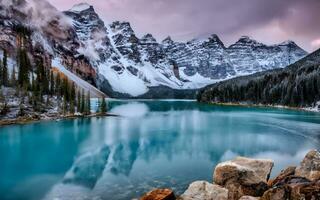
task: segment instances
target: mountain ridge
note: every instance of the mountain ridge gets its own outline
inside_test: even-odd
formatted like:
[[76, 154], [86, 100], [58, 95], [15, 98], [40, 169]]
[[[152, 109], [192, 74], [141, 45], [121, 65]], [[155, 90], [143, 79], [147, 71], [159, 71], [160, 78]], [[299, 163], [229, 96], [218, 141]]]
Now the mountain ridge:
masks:
[[203, 90], [199, 92], [197, 99], [201, 102], [228, 103], [262, 104], [266, 105], [280, 105], [296, 107], [312, 107], [319, 106], [320, 98], [320, 48], [312, 53], [296, 62], [282, 69], [275, 69], [232, 79], [211, 85], [207, 86]]
[[[244, 75], [275, 68], [282, 68], [308, 54], [292, 41], [275, 45], [265, 45], [247, 37], [242, 37], [235, 43], [227, 47], [224, 44], [216, 34], [212, 34], [209, 38], [200, 40], [196, 39], [186, 42], [173, 41], [170, 37], [158, 42], [150, 33], [140, 37], [136, 35], [129, 22], [116, 21], [108, 24], [102, 20], [91, 5], [85, 3], [81, 3], [64, 12], [52, 11], [53, 18], [33, 31], [32, 36], [32, 43], [42, 43], [43, 53], [55, 58], [59, 57], [67, 69], [80, 76], [112, 97], [139, 97], [148, 93], [155, 94], [159, 88], [171, 88], [173, 92], [187, 90], [196, 90], [210, 84], [238, 76]], [[17, 22], [28, 27], [28, 22], [19, 18]], [[11, 9], [16, 8], [11, 5]], [[28, 11], [23, 14], [28, 15]]]

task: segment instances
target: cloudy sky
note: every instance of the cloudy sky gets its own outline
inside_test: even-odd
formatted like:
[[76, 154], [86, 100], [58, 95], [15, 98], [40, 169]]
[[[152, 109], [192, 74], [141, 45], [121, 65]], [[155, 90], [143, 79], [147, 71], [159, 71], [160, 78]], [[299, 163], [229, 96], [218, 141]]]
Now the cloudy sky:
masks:
[[136, 32], [140, 36], [146, 33], [152, 33], [159, 41], [170, 35], [174, 39], [180, 41], [185, 41], [194, 38], [204, 38], [214, 33], [218, 35], [225, 44], [229, 45], [237, 40], [241, 35], [247, 35], [259, 41], [269, 44], [278, 43], [287, 40], [293, 40], [299, 45], [308, 51], [312, 51], [320, 47], [320, 0], [48, 0], [60, 10], [67, 10], [77, 3], [86, 2], [94, 6], [96, 11], [107, 23], [116, 20], [122, 20], [129, 21]]

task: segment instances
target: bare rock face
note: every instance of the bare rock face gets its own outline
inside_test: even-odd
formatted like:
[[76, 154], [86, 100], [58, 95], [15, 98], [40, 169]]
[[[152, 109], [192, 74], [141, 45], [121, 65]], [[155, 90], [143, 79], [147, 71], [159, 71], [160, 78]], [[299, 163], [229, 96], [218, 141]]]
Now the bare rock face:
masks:
[[264, 160], [252, 159], [241, 157], [236, 158], [236, 159], [219, 164], [215, 169], [214, 174], [214, 182], [219, 185], [223, 186], [229, 190], [229, 199], [233, 199], [237, 200], [243, 196], [249, 195], [255, 197], [262, 196], [264, 192], [269, 188], [267, 182], [269, 178], [273, 165], [273, 161], [269, 160]]
[[183, 195], [181, 195], [181, 199], [184, 200], [228, 200], [228, 190], [217, 185], [209, 183], [205, 181], [197, 181], [190, 184], [189, 188], [185, 191]]
[[312, 150], [307, 154], [301, 163], [300, 167], [297, 168], [294, 175], [304, 177], [310, 180], [311, 181], [315, 181], [320, 180], [320, 153], [316, 150]]
[[173, 191], [169, 189], [157, 189], [153, 190], [145, 194], [140, 200], [175, 200], [176, 198]]

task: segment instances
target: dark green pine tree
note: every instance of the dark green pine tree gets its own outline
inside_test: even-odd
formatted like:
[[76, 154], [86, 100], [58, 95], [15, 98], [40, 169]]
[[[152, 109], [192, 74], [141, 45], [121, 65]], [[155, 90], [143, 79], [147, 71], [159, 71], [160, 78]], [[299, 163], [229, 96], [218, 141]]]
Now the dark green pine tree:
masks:
[[23, 88], [28, 88], [29, 84], [29, 70], [30, 62], [28, 58], [26, 50], [20, 48], [18, 51], [18, 57], [19, 67], [18, 80], [19, 86], [21, 86]]
[[60, 74], [58, 73], [56, 77], [55, 86], [55, 94], [59, 97], [61, 97], [61, 83]]
[[2, 71], [2, 82], [4, 86], [9, 86], [8, 70], [7, 61], [7, 53], [5, 49], [3, 52]]
[[55, 80], [54, 76], [53, 71], [50, 71], [50, 94], [51, 96], [54, 95], [55, 87]]
[[75, 85], [73, 81], [71, 84], [70, 101], [70, 113], [73, 114], [75, 113], [76, 95]]
[[91, 113], [91, 103], [90, 99], [91, 99], [90, 95], [90, 91], [88, 91], [86, 98], [86, 115], [90, 115]]
[[62, 86], [61, 90], [62, 94], [66, 99], [67, 102], [71, 101], [70, 100], [70, 92], [68, 80], [65, 76], [62, 81]]
[[77, 112], [80, 113], [81, 113], [81, 93], [79, 89], [78, 88], [77, 97]]
[[2, 81], [2, 77], [3, 67], [2, 62], [0, 59], [0, 88], [3, 84]]
[[83, 89], [82, 90], [81, 99], [81, 103], [80, 110], [82, 114], [85, 114], [85, 108], [86, 102], [84, 101], [86, 101], [85, 97], [85, 93]]
[[100, 109], [100, 113], [105, 114], [107, 111], [107, 106], [105, 98], [103, 97], [101, 102]]
[[96, 112], [97, 113], [101, 113], [101, 99], [99, 97], [98, 102], [98, 106]]
[[68, 106], [67, 100], [65, 95], [64, 97], [63, 95], [63, 114], [66, 115], [67, 114]]
[[10, 80], [10, 85], [13, 87], [17, 86], [16, 85], [16, 68], [17, 67], [13, 66]]

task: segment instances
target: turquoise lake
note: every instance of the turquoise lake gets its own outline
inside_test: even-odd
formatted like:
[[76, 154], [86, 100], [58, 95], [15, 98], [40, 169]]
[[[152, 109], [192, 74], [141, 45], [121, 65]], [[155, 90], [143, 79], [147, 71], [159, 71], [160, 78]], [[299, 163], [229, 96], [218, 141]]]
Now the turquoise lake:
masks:
[[118, 200], [126, 200], [136, 198], [154, 187], [169, 187], [175, 190], [178, 194], [184, 191], [190, 183], [196, 180], [206, 180], [211, 182], [213, 170], [217, 163], [239, 156], [246, 156], [256, 158], [269, 158], [275, 161], [273, 176], [288, 165], [298, 165], [306, 153], [311, 149], [320, 149], [320, 114], [281, 109], [217, 106], [202, 104], [191, 101], [109, 101], [110, 112], [119, 115], [119, 117], [108, 117], [42, 122], [25, 125], [8, 126], [0, 128], [0, 200], [69, 200], [73, 199]]

